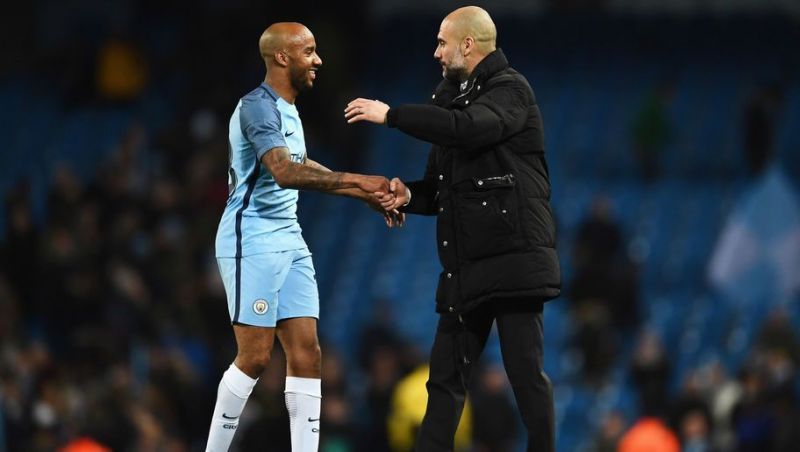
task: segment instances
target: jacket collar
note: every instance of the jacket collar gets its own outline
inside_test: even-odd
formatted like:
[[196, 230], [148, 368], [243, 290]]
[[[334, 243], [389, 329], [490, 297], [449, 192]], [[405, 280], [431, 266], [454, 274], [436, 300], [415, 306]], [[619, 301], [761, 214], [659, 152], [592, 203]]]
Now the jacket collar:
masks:
[[489, 54], [482, 60], [475, 67], [467, 82], [467, 86], [471, 86], [477, 80], [483, 81], [489, 78], [498, 72], [508, 68], [509, 64], [502, 50], [499, 48]]
[[[499, 48], [489, 54], [480, 62], [476, 66], [466, 82], [465, 89], [460, 89], [461, 83], [447, 79], [442, 80], [432, 97], [432, 103], [442, 106], [445, 106], [452, 102], [467, 104], [466, 100], [471, 97], [469, 95], [475, 87], [483, 83], [497, 73], [509, 67], [508, 62], [502, 50]], [[479, 87], [476, 91], [480, 91]]]

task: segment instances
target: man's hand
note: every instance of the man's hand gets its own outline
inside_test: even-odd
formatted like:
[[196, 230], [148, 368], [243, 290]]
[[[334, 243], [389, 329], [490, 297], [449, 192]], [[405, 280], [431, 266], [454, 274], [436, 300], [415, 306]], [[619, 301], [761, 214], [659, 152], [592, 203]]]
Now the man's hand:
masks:
[[398, 208], [407, 204], [410, 200], [410, 192], [403, 182], [398, 178], [393, 178], [390, 183], [390, 188], [389, 192], [375, 192], [375, 194], [382, 206], [387, 211], [397, 211]]
[[383, 206], [378, 197], [372, 194], [366, 194], [364, 200], [370, 208], [382, 215], [387, 226], [387, 227], [391, 228], [395, 226], [402, 227], [405, 221], [405, 214], [395, 210], [386, 210]]
[[354, 181], [358, 188], [368, 193], [382, 192], [386, 192], [390, 190], [390, 186], [389, 181], [386, 177], [380, 176], [357, 175]]
[[348, 124], [360, 121], [367, 121], [378, 124], [385, 124], [388, 111], [390, 107], [386, 104], [377, 100], [373, 100], [358, 98], [349, 103], [344, 111]]

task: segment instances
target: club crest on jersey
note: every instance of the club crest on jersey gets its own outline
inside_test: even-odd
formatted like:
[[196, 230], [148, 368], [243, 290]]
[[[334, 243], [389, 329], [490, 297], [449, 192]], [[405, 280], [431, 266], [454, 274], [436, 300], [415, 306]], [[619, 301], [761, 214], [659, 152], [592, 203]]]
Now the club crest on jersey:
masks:
[[261, 315], [265, 314], [268, 310], [269, 306], [267, 301], [263, 299], [257, 299], [253, 304], [253, 309], [256, 314]]

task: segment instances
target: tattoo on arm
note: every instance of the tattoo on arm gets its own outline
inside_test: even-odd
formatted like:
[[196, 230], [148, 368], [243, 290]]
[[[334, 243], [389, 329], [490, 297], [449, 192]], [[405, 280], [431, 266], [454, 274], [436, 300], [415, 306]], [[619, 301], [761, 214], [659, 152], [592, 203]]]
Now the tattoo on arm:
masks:
[[335, 172], [312, 165], [298, 163], [291, 160], [288, 148], [284, 147], [274, 148], [263, 155], [261, 161], [272, 174], [280, 186], [284, 188], [305, 189], [324, 191], [329, 191], [337, 189], [356, 187], [354, 183], [345, 180], [345, 173]]
[[[330, 194], [340, 195], [363, 200], [368, 198], [369, 194], [368, 194], [359, 188], [355, 187], [353, 188], [344, 188], [328, 190], [326, 192]], [[331, 172], [331, 170], [318, 162], [311, 159], [306, 159], [304, 165], [314, 168], [321, 170], [319, 171]]]
[[311, 159], [306, 158], [304, 164], [313, 168], [319, 169], [319, 170], [327, 172], [333, 171], [318, 162], [315, 161]]

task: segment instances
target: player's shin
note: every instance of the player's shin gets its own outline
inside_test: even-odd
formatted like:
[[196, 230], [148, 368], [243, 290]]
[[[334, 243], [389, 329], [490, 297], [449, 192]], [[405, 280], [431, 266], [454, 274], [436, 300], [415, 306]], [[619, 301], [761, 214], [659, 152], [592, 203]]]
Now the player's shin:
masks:
[[228, 450], [239, 423], [239, 419], [249, 396], [257, 381], [244, 373], [233, 364], [224, 373], [218, 389], [216, 404], [212, 418], [206, 452], [224, 452]]
[[292, 450], [296, 452], [314, 452], [318, 451], [320, 423], [321, 397], [321, 379], [293, 377], [286, 377], [285, 399], [290, 418], [290, 423]]

